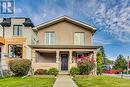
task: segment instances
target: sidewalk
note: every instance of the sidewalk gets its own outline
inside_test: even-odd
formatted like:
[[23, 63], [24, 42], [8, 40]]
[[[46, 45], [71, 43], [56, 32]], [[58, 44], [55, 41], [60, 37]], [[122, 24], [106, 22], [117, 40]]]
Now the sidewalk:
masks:
[[56, 80], [56, 82], [55, 82], [53, 87], [78, 87], [69, 75], [59, 75]]

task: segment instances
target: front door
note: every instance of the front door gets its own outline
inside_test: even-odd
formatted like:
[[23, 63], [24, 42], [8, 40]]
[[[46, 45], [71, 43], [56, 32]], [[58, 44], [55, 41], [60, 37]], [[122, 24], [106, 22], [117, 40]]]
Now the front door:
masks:
[[68, 54], [61, 54], [61, 70], [68, 70]]

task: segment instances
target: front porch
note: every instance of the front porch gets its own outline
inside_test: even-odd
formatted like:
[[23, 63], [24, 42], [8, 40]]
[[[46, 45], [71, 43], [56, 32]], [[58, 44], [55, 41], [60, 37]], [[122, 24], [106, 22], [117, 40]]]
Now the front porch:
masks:
[[69, 71], [71, 67], [76, 67], [77, 65], [78, 58], [84, 56], [90, 56], [88, 57], [96, 59], [96, 50], [84, 49], [33, 49], [32, 52], [33, 56], [32, 54], [32, 66], [34, 70], [34, 71], [38, 69], [48, 69], [52, 67], [53, 67], [57, 68], [60, 72], [68, 71], [67, 72]]

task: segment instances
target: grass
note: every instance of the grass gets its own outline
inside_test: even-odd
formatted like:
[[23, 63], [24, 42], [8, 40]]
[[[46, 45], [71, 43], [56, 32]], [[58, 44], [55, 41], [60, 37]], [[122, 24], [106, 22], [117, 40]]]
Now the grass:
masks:
[[86, 77], [81, 76], [83, 77], [79, 76], [74, 78], [73, 78], [76, 83], [77, 83], [78, 87], [130, 87], [130, 79], [126, 79], [113, 77], [109, 76], [84, 76]]
[[48, 78], [50, 77], [43, 78], [45, 77], [29, 77], [25, 78], [15, 77], [8, 77], [10, 78], [6, 78], [0, 79], [0, 87], [52, 87], [55, 80], [56, 79], [52, 77]]

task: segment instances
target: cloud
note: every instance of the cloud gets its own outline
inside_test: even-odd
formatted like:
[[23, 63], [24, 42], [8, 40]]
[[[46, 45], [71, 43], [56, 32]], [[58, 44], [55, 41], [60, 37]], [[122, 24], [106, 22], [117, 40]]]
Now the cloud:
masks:
[[98, 40], [94, 39], [94, 44], [99, 45], [108, 45], [113, 43], [101, 40]]
[[[89, 1], [85, 1], [81, 3], [80, 4], [80, 5], [84, 3], [84, 6], [83, 4], [79, 11], [85, 15], [87, 16], [85, 17], [90, 17], [91, 19], [92, 21], [93, 19], [93, 24], [99, 28], [97, 29], [104, 31], [108, 33], [118, 40], [122, 42], [130, 42], [130, 19], [129, 21], [130, 17], [130, 6], [128, 4], [129, 0], [119, 0], [119, 3], [117, 4], [112, 0], [113, 1], [109, 0], [100, 1], [94, 0], [91, 1], [87, 0]], [[101, 27], [104, 26], [106, 27]], [[87, 5], [88, 4], [90, 5]]]
[[99, 36], [95, 36], [93, 40], [93, 43], [97, 45], [111, 45], [112, 43], [113, 42], [107, 39], [105, 39]]
[[22, 8], [15, 8], [15, 14], [21, 14], [23, 10]]
[[117, 56], [108, 56], [107, 58], [114, 61], [116, 60]]
[[[41, 23], [44, 22], [49, 21], [47, 20], [53, 19], [60, 16], [67, 14], [70, 14], [72, 12], [67, 10], [70, 10], [65, 8], [61, 5], [59, 5], [57, 4], [62, 1], [57, 0], [52, 0], [54, 1], [50, 0], [44, 0], [44, 2], [40, 1], [42, 2], [37, 3], [38, 6], [36, 10], [34, 7], [34, 11], [32, 6], [32, 8], [28, 7], [25, 8], [28, 8], [29, 12], [28, 11], [28, 16], [29, 14], [31, 18], [36, 25]], [[67, 5], [66, 7], [68, 7]], [[38, 5], [39, 4], [41, 5]]]

